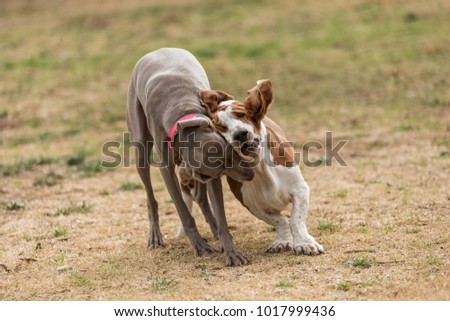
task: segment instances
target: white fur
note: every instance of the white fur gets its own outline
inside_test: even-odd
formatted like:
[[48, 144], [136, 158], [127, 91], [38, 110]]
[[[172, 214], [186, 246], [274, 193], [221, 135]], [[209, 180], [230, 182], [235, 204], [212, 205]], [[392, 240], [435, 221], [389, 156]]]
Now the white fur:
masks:
[[[266, 142], [267, 132], [265, 125], [261, 123], [261, 133], [253, 133], [263, 138], [262, 144], [260, 162], [255, 168], [255, 176], [253, 180], [243, 182], [241, 190], [243, 198], [244, 204], [248, 207], [252, 214], [276, 228], [277, 235], [268, 251], [275, 252], [292, 248], [296, 254], [318, 254], [323, 251], [323, 247], [309, 234], [306, 225], [306, 221], [309, 202], [309, 188], [304, 179], [298, 166], [291, 167], [287, 167], [279, 165], [275, 166], [269, 166], [265, 160], [271, 160], [273, 165], [273, 158]], [[290, 220], [280, 213], [292, 202], [292, 208]], [[235, 119], [226, 121], [233, 124], [240, 123], [244, 125], [240, 120]], [[226, 116], [232, 118], [231, 114], [227, 113], [222, 115], [221, 121]], [[233, 139], [226, 138], [231, 144]], [[252, 133], [253, 129], [250, 125]]]
[[[256, 137], [262, 137], [262, 143], [260, 162], [255, 168], [255, 176], [253, 180], [242, 182], [241, 191], [244, 203], [255, 216], [276, 228], [277, 236], [267, 251], [276, 252], [291, 249], [297, 254], [315, 255], [323, 252], [323, 247], [308, 233], [306, 222], [309, 203], [309, 188], [304, 179], [298, 166], [290, 167], [279, 165], [267, 165], [274, 164], [267, 140], [267, 131], [265, 125], [261, 122], [261, 133], [256, 133], [252, 126], [234, 118], [231, 114], [233, 100], [220, 103], [229, 106], [225, 110], [218, 112], [219, 122], [227, 127], [227, 132], [222, 134], [229, 143], [233, 143], [233, 133], [240, 128], [245, 128]], [[282, 211], [288, 206], [292, 202], [291, 218], [281, 215]], [[182, 194], [186, 203], [192, 210], [192, 199], [186, 194]], [[183, 235], [183, 231], [181, 224], [177, 236]]]
[[228, 142], [233, 142], [233, 135], [237, 130], [241, 129], [245, 129], [249, 132], [255, 135], [252, 137], [256, 137], [252, 126], [241, 121], [235, 118], [231, 115], [232, 109], [232, 105], [236, 100], [227, 100], [229, 101], [224, 101], [219, 104], [228, 106], [227, 108], [217, 113], [218, 118], [220, 123], [227, 128], [227, 132], [221, 133]]

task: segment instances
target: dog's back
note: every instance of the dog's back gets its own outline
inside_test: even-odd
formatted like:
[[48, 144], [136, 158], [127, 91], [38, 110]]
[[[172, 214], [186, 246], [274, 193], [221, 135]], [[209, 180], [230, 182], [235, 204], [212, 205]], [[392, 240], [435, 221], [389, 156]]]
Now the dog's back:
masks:
[[162, 77], [167, 76], [167, 78], [179, 77], [189, 79], [192, 84], [198, 88], [210, 89], [209, 82], [206, 74], [203, 68], [196, 58], [189, 52], [183, 49], [175, 48], [162, 48], [149, 53], [142, 57], [137, 63], [133, 72], [134, 77], [138, 82], [138, 86], [143, 85], [139, 83], [142, 80], [144, 87], [147, 82], [151, 82]]
[[[153, 137], [156, 138], [158, 132], [168, 132], [171, 128], [165, 128], [164, 124], [169, 127], [179, 118], [180, 110], [185, 114], [192, 113], [206, 113], [200, 105], [198, 98], [199, 89], [210, 89], [208, 78], [203, 68], [196, 58], [186, 50], [175, 48], [162, 48], [147, 54], [138, 61], [133, 71], [130, 87], [130, 91], [134, 92], [147, 118], [150, 122], [147, 124]], [[163, 106], [167, 110], [163, 113], [153, 110], [155, 106]]]

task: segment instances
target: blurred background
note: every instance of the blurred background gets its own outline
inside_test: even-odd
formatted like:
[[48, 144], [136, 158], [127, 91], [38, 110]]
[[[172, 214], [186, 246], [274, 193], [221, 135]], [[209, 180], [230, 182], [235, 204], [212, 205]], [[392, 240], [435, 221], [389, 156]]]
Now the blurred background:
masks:
[[[158, 262], [166, 259], [181, 260], [193, 270], [183, 275], [187, 283], [179, 283], [172, 297], [237, 299], [248, 298], [314, 299], [313, 292], [321, 298], [436, 299], [449, 298], [442, 286], [448, 283], [448, 257], [443, 250], [448, 243], [450, 149], [450, 0], [408, 0], [276, 1], [254, 0], [197, 1], [177, 0], [154, 1], [0, 0], [0, 237], [0, 259], [11, 271], [16, 266], [26, 278], [17, 279], [6, 272], [5, 284], [10, 288], [0, 298], [145, 298], [146, 288], [103, 293], [91, 296], [89, 290], [103, 286], [104, 278], [126, 279], [130, 274], [108, 262], [116, 261], [128, 267], [138, 280], [151, 267], [129, 259], [131, 251], [139, 257], [156, 256]], [[226, 190], [227, 209], [238, 246], [253, 257], [255, 263], [248, 268], [249, 282], [266, 270], [251, 270], [260, 264], [280, 271], [280, 276], [265, 275], [258, 292], [251, 292], [251, 284], [230, 270], [221, 276], [225, 283], [242, 289], [240, 293], [227, 292], [228, 287], [209, 291], [201, 281], [189, 279], [196, 271], [187, 241], [173, 240], [177, 219], [170, 199], [156, 170], [156, 190], [167, 238], [180, 248], [174, 253], [147, 252], [145, 248], [146, 221], [144, 192], [134, 169], [106, 169], [100, 166], [101, 146], [108, 140], [121, 140], [126, 127], [125, 117], [127, 86], [135, 63], [145, 54], [160, 47], [180, 47], [191, 51], [204, 67], [213, 89], [223, 90], [242, 100], [258, 79], [270, 78], [274, 87], [275, 101], [269, 115], [283, 127], [299, 151], [307, 140], [324, 141], [326, 131], [332, 131], [334, 139], [350, 141], [341, 152], [349, 167], [302, 168], [311, 191], [310, 231], [331, 255], [317, 258], [322, 265], [302, 265], [302, 274], [295, 279], [297, 263], [286, 265], [284, 256], [269, 258], [261, 256], [274, 234], [267, 235], [266, 226], [249, 216]], [[372, 260], [372, 268], [357, 274], [344, 263], [353, 258], [355, 244], [376, 250], [361, 254]], [[83, 244], [111, 250], [90, 257]], [[73, 268], [69, 274], [55, 274], [52, 262]], [[39, 260], [29, 266], [16, 258], [22, 254]], [[221, 258], [203, 260], [207, 274], [211, 261], [221, 266]], [[47, 288], [32, 278], [37, 270], [46, 282]], [[323, 282], [299, 281], [305, 274]], [[325, 160], [323, 149], [313, 156]], [[60, 292], [68, 284], [78, 289]], [[168, 272], [166, 278], [178, 279], [174, 272]], [[67, 236], [68, 243], [54, 241]], [[167, 298], [163, 292], [157, 292], [161, 300]], [[326, 270], [333, 265], [333, 278]], [[78, 254], [84, 252], [85, 262]]]
[[86, 149], [94, 148], [101, 139], [114, 137], [125, 128], [124, 117], [127, 85], [134, 65], [142, 55], [160, 47], [180, 47], [191, 51], [204, 66], [213, 88], [225, 90], [242, 99], [258, 78], [271, 78], [277, 100], [270, 114], [285, 126], [301, 127], [295, 138], [301, 141], [311, 136], [311, 131], [336, 130], [368, 131], [382, 127], [397, 130], [425, 129], [438, 130], [443, 110], [449, 107], [450, 25], [448, 21], [450, 6], [447, 1], [364, 1], [346, 0], [333, 3], [321, 1], [179, 1], [106, 1], [96, 0], [87, 2], [67, 1], [63, 3], [41, 0], [3, 1], [0, 6], [0, 127], [2, 131], [2, 149], [8, 149], [8, 159], [37, 154], [44, 147], [57, 155], [68, 153], [74, 147]]

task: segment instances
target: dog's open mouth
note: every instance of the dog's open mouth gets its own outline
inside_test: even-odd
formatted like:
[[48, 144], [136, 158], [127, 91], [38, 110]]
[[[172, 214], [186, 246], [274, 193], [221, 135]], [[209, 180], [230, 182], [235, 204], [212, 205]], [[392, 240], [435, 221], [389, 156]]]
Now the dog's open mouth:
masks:
[[252, 141], [254, 142], [245, 142], [241, 144], [240, 150], [243, 155], [248, 156], [252, 155], [252, 154], [256, 153], [259, 146], [259, 140], [260, 139], [256, 138]]

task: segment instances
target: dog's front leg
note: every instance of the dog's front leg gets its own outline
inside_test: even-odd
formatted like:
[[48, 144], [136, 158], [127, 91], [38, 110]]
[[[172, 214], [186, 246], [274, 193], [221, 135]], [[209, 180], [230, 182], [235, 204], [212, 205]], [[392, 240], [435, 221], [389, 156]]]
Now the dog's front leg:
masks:
[[244, 255], [237, 251], [232, 241], [232, 237], [229, 231], [225, 214], [221, 178], [215, 178], [207, 183], [208, 194], [211, 200], [212, 205], [214, 214], [215, 214], [218, 228], [218, 237], [222, 245], [227, 267], [228, 266], [238, 266], [250, 263], [248, 259]]
[[305, 182], [301, 181], [298, 186], [298, 187], [294, 193], [290, 195], [292, 200], [292, 211], [290, 221], [290, 227], [293, 238], [293, 249], [296, 255], [306, 254], [307, 255], [319, 255], [320, 253], [324, 253], [323, 247], [308, 233], [306, 221], [309, 203], [309, 188]]
[[180, 186], [173, 167], [165, 167], [160, 169], [161, 174], [165, 182], [167, 188], [175, 205], [185, 231], [190, 241], [194, 251], [195, 255], [199, 256], [199, 255], [212, 253], [216, 251], [209, 245], [207, 243], [204, 238], [200, 235], [196, 226], [195, 221], [191, 214], [182, 197]]

